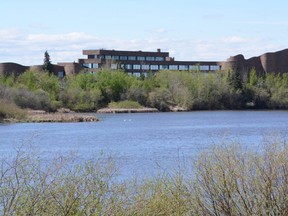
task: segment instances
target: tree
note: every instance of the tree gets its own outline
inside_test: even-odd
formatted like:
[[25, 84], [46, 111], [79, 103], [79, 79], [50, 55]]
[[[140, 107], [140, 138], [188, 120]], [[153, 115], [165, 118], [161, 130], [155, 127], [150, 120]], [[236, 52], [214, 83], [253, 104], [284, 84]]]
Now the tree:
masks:
[[51, 74], [52, 72], [53, 66], [50, 59], [50, 56], [47, 50], [46, 51], [44, 55], [44, 57], [43, 70], [46, 71]]

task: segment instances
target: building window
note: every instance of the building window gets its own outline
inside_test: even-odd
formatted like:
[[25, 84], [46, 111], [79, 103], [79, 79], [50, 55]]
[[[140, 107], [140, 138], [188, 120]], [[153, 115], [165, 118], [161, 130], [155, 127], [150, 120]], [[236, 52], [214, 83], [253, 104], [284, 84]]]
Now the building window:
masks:
[[120, 56], [120, 58], [119, 56], [120, 60], [127, 60], [127, 56]]
[[130, 70], [132, 69], [132, 65], [130, 64], [126, 64], [125, 67], [125, 69]]
[[99, 65], [96, 63], [91, 63], [91, 67], [89, 68], [99, 68]]
[[147, 58], [146, 56], [146, 61], [155, 61], [155, 57], [152, 57], [148, 56]]
[[164, 70], [169, 69], [168, 65], [160, 65], [159, 68], [160, 66], [160, 70]]
[[141, 66], [137, 64], [134, 64], [133, 67], [134, 70], [140, 70], [141, 68]]
[[118, 65], [116, 64], [111, 64], [111, 69], [112, 69], [116, 70]]
[[209, 71], [209, 65], [200, 65], [200, 71]]
[[82, 66], [85, 68], [90, 68], [90, 64], [86, 63], [85, 62]]
[[149, 65], [142, 65], [142, 70], [149, 70], [149, 68], [150, 70]]
[[143, 56], [137, 56], [137, 60], [140, 61], [145, 61], [145, 57]]
[[154, 60], [159, 61], [164, 61], [164, 57], [156, 57], [156, 59]]
[[119, 60], [119, 56], [112, 56], [112, 59], [115, 60]]
[[128, 60], [136, 60], [136, 56], [128, 56]]
[[59, 78], [63, 78], [64, 76], [64, 72], [62, 71], [58, 71], [58, 76]]
[[88, 55], [88, 59], [94, 59], [95, 57], [95, 55]]
[[199, 66], [197, 65], [189, 65], [189, 70], [190, 70], [194, 71], [199, 70]]
[[210, 70], [215, 71], [220, 70], [220, 66], [218, 65], [210, 65]]
[[108, 60], [110, 60], [112, 58], [111, 55], [105, 55], [105, 59]]
[[169, 65], [169, 70], [178, 70], [178, 65]]
[[141, 75], [141, 73], [139, 72], [133, 72], [133, 75], [137, 77], [140, 77]]
[[159, 66], [157, 65], [151, 65], [150, 68], [152, 70], [158, 70], [159, 68]]
[[179, 65], [179, 70], [188, 70], [188, 65]]

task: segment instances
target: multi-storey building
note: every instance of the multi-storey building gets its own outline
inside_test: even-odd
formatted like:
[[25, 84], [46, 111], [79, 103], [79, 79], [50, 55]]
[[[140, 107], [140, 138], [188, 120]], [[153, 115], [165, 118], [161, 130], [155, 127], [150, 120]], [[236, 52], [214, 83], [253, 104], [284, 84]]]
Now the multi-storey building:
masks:
[[221, 69], [221, 65], [219, 62], [193, 61], [175, 61], [174, 58], [170, 57], [168, 52], [163, 52], [159, 49], [155, 52], [133, 51], [129, 51], [107, 50], [101, 49], [99, 50], [83, 50], [83, 54], [87, 56], [87, 59], [79, 59], [79, 63], [90, 72], [96, 72], [105, 67], [113, 69], [124, 69], [128, 74], [132, 74], [138, 76], [142, 74], [146, 75], [150, 72], [156, 72], [160, 70], [194, 70], [207, 71], [205, 72], [213, 71], [217, 71]]
[[[266, 53], [260, 56], [253, 57], [246, 60], [243, 55], [232, 56], [225, 61], [220, 62], [214, 61], [175, 61], [175, 59], [169, 56], [169, 52], [163, 52], [159, 49], [155, 52], [133, 51], [126, 51], [106, 50], [100, 49], [102, 50], [83, 50], [83, 54], [88, 57], [85, 59], [79, 59], [79, 63], [73, 62], [58, 63], [57, 65], [53, 65], [53, 73], [61, 78], [65, 75], [76, 74], [80, 72], [85, 68], [89, 72], [93, 73], [98, 71], [102, 68], [123, 69], [128, 73], [138, 76], [142, 74], [147, 75], [147, 73], [154, 73], [160, 70], [199, 71], [208, 72], [212, 72], [220, 70], [226, 70], [235, 69], [245, 73], [249, 71], [254, 67], [258, 73], [283, 73], [288, 72], [288, 49], [283, 50], [271, 53]], [[0, 63], [0, 76], [12, 74], [18, 75], [27, 70], [32, 70], [41, 71], [43, 65], [25, 66], [10, 62]]]

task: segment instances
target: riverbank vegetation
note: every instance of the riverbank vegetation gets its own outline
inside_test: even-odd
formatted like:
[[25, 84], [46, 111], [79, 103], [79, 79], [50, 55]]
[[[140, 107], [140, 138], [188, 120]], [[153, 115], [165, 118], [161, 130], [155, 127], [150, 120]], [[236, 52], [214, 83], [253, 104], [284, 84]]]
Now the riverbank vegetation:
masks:
[[4, 120], [5, 119], [16, 119], [20, 120], [25, 119], [26, 115], [26, 113], [25, 111], [21, 109], [17, 106], [9, 101], [1, 99], [0, 100], [0, 122]]
[[273, 73], [258, 75], [254, 69], [247, 73], [236, 71], [221, 71], [213, 73], [204, 73], [197, 71], [162, 71], [154, 75], [150, 75], [146, 77], [140, 77], [130, 76], [122, 71], [116, 71], [104, 69], [96, 74], [81, 73], [77, 75], [73, 75], [60, 79], [51, 74], [43, 72], [28, 71], [17, 77], [13, 76], [4, 76], [0, 77], [0, 99], [8, 101], [23, 109], [30, 108], [28, 109], [44, 110], [48, 112], [53, 112], [59, 108], [68, 108], [74, 111], [83, 112], [94, 111], [112, 104], [121, 104], [121, 101], [125, 101], [126, 105], [130, 103], [134, 106], [136, 103], [144, 107], [156, 108], [160, 111], [170, 111], [177, 107], [181, 110], [203, 110], [236, 109], [288, 109], [288, 74], [275, 74]]
[[261, 151], [247, 149], [240, 144], [220, 145], [201, 153], [189, 163], [186, 163], [186, 167], [180, 165], [177, 169], [168, 173], [160, 172], [158, 177], [152, 178], [139, 178], [122, 180], [116, 179], [119, 171], [113, 158], [105, 154], [81, 164], [77, 163], [78, 159], [71, 155], [58, 157], [51, 161], [44, 161], [30, 149], [26, 152], [24, 148], [17, 150], [15, 157], [0, 161], [0, 210], [3, 215], [145, 215], [288, 215], [287, 193], [288, 189], [288, 150], [285, 141], [261, 145]]

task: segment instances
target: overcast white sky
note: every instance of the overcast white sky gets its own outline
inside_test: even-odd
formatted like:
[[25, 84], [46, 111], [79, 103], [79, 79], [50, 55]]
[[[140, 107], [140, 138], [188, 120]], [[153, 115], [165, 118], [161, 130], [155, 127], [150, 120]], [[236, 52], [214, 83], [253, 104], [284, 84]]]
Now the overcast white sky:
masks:
[[15, 62], [26, 65], [42, 64], [45, 50], [48, 50], [53, 63], [62, 62], [72, 62], [84, 57], [82, 53], [82, 49], [102, 49], [157, 51], [158, 47], [165, 51], [169, 51], [171, 56], [178, 60], [225, 60], [230, 56], [242, 53], [247, 58], [260, 55], [266, 52], [272, 52], [288, 48], [288, 0], [269, 1], [265, 0], [179, 0], [175, 1], [169, 0], [64, 0], [2, 0], [0, 14], [0, 62]]

